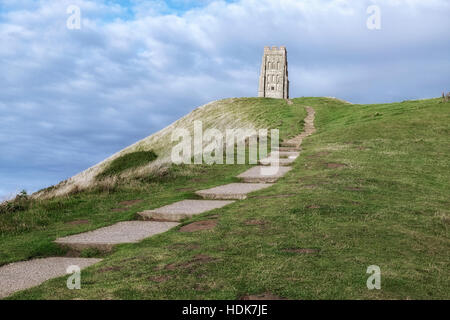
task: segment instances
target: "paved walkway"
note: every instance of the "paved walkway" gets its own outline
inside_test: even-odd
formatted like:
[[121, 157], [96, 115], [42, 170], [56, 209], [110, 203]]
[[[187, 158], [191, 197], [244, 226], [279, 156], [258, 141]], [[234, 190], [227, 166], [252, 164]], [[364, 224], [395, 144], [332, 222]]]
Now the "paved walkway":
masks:
[[36, 286], [50, 279], [61, 276], [66, 275], [67, 268], [72, 265], [76, 265], [82, 269], [100, 261], [102, 259], [80, 258], [50, 257], [51, 258], [36, 259], [28, 261], [16, 262], [0, 267], [0, 298], [6, 297], [15, 292]]
[[179, 221], [193, 216], [199, 214], [219, 208], [235, 202], [227, 200], [225, 201], [219, 200], [184, 200], [152, 210], [143, 211], [138, 214], [144, 219], [160, 221]]
[[197, 191], [196, 194], [200, 196], [205, 199], [218, 199], [227, 200], [229, 199], [242, 200], [247, 198], [247, 194], [253, 192], [272, 186], [272, 184], [260, 183], [231, 183], [229, 184], [220, 186], [209, 189]]
[[[111, 226], [84, 233], [57, 239], [55, 242], [60, 245], [78, 251], [88, 248], [94, 248], [104, 251], [110, 251], [114, 245], [122, 243], [131, 243], [138, 242], [145, 238], [164, 232], [178, 225], [180, 220], [231, 204], [237, 200], [245, 199], [249, 193], [269, 187], [280, 178], [292, 169], [288, 164], [292, 164], [299, 155], [302, 139], [314, 133], [314, 110], [310, 107], [306, 107], [308, 114], [305, 120], [305, 130], [299, 135], [281, 143], [280, 149], [274, 151], [266, 158], [260, 160], [259, 165], [251, 168], [237, 176], [243, 183], [234, 183], [203, 190], [197, 191], [196, 194], [207, 200], [184, 200], [152, 210], [147, 210], [139, 213], [141, 218], [148, 221], [134, 221], [120, 222]], [[99, 259], [63, 258], [55, 258], [38, 259], [10, 264], [0, 268], [0, 299], [17, 291], [36, 286], [49, 279], [66, 274], [66, 266], [71, 265], [78, 265], [81, 269], [102, 260]]]
[[172, 222], [155, 222], [133, 221], [128, 221], [124, 222], [120, 222], [113, 225], [88, 232], [57, 239], [55, 242], [60, 245], [76, 251], [81, 251], [85, 249], [92, 248], [102, 251], [110, 251], [114, 245], [125, 243], [135, 243], [154, 235], [164, 232], [179, 224]]

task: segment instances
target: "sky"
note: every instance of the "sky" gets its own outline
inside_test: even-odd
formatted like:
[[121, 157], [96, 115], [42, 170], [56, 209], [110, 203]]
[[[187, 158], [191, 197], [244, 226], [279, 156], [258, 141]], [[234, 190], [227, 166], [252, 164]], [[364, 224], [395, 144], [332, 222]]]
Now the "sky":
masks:
[[[450, 43], [448, 39], [450, 27], [450, 0], [237, 0], [233, 1], [191, 0], [152, 1], [136, 0], [40, 0], [0, 0], [0, 199], [5, 199], [24, 189], [30, 193], [68, 178], [129, 145], [159, 130], [199, 106], [214, 100], [232, 97], [251, 97], [257, 95], [259, 70], [264, 46], [287, 46], [291, 97], [312, 96], [333, 96], [355, 103], [378, 103], [437, 97], [444, 91], [450, 91]], [[72, 13], [66, 10], [71, 4], [80, 8], [80, 29], [69, 29], [66, 24]], [[380, 13], [380, 29], [369, 29], [366, 24], [374, 12], [367, 12], [368, 6], [377, 5]]]

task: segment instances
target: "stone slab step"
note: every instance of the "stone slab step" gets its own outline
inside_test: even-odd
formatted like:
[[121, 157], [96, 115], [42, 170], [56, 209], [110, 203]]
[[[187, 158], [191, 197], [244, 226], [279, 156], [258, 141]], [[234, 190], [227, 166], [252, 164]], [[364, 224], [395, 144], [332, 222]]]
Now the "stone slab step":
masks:
[[120, 222], [113, 225], [88, 232], [57, 239], [55, 242], [61, 246], [66, 247], [78, 251], [89, 248], [94, 248], [101, 251], [110, 251], [114, 245], [125, 243], [135, 243], [157, 234], [165, 232], [179, 224], [171, 222], [158, 222], [136, 221], [127, 221], [123, 222]]
[[249, 183], [272, 183], [274, 182], [291, 170], [291, 167], [285, 166], [278, 166], [280, 167], [272, 166], [256, 166], [251, 168], [237, 176], [239, 178], [244, 182]]
[[199, 214], [215, 209], [225, 206], [234, 202], [229, 200], [184, 200], [152, 210], [148, 210], [138, 213], [140, 216], [146, 220], [174, 221], [179, 221], [185, 218], [189, 218], [195, 215]]
[[239, 200], [247, 198], [247, 194], [256, 191], [272, 186], [272, 184], [256, 183], [233, 183], [224, 185], [204, 190], [197, 191], [196, 194], [206, 199], [217, 199], [228, 200], [232, 199]]
[[266, 158], [259, 160], [259, 164], [265, 166], [274, 165], [278, 164], [280, 166], [288, 166], [294, 162], [295, 160], [295, 158], [290, 158], [292, 159], [286, 158], [272, 158], [268, 157], [270, 158]]
[[101, 261], [102, 259], [86, 258], [49, 257], [51, 258], [34, 259], [27, 261], [16, 262], [0, 267], [0, 298], [4, 298], [18, 291], [27, 289], [41, 284], [50, 279], [62, 276], [67, 274], [66, 271], [69, 266], [74, 265], [82, 269]]

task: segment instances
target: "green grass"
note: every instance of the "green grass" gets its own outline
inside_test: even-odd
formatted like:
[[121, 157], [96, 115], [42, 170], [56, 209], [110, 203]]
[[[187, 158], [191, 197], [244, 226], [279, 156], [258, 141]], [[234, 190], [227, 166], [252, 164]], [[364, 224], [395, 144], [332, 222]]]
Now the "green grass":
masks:
[[[182, 234], [177, 228], [135, 244], [121, 245], [102, 262], [82, 271], [82, 290], [67, 290], [64, 277], [51, 280], [40, 286], [15, 294], [12, 299], [234, 299], [247, 294], [271, 293], [291, 299], [448, 299], [450, 290], [449, 256], [450, 244], [449, 237], [450, 141], [450, 106], [436, 99], [377, 105], [351, 105], [327, 98], [294, 98], [295, 107], [310, 105], [316, 110], [316, 133], [303, 142], [303, 151], [290, 172], [273, 187], [254, 193], [250, 198], [188, 220], [184, 224], [219, 214], [217, 227], [212, 230]], [[189, 176], [179, 175], [173, 180], [154, 183], [142, 190], [136, 187], [106, 194], [102, 193], [79, 194], [47, 203], [53, 213], [48, 226], [42, 228], [38, 225], [27, 231], [21, 229], [36, 222], [34, 215], [25, 212], [18, 215], [16, 221], [7, 224], [12, 230], [2, 229], [1, 249], [3, 262], [23, 259], [30, 248], [15, 249], [40, 239], [44, 248], [55, 236], [74, 233], [122, 220], [131, 219], [137, 211], [162, 205], [193, 196], [194, 190], [233, 181], [235, 174], [244, 170], [246, 166], [189, 166]], [[282, 114], [283, 137], [288, 137], [306, 114], [296, 110], [291, 116]], [[381, 290], [367, 290], [368, 265], [378, 265], [381, 269]], [[113, 214], [110, 210], [120, 200], [145, 199], [127, 212]], [[94, 221], [88, 226], [67, 227], [64, 222], [83, 217]], [[284, 251], [293, 248], [314, 248], [320, 251], [316, 254], [301, 254]], [[212, 257], [211, 261], [197, 261], [195, 256], [200, 254]], [[260, 220], [262, 225], [247, 225], [247, 220]]]
[[119, 175], [121, 173], [129, 169], [136, 168], [147, 165], [158, 157], [153, 151], [137, 151], [135, 152], [127, 153], [117, 158], [112, 161], [108, 165], [97, 177], [101, 178]]

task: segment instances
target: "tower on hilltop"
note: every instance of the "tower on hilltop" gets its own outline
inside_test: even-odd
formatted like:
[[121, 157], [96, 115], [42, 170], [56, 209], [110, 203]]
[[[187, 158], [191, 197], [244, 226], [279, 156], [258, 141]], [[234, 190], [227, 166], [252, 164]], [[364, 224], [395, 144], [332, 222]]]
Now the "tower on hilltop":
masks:
[[264, 54], [262, 60], [261, 72], [259, 82], [258, 97], [265, 97], [285, 99], [289, 99], [289, 85], [288, 74], [287, 51], [285, 46], [278, 47], [274, 46], [270, 48], [266, 46], [264, 49]]

